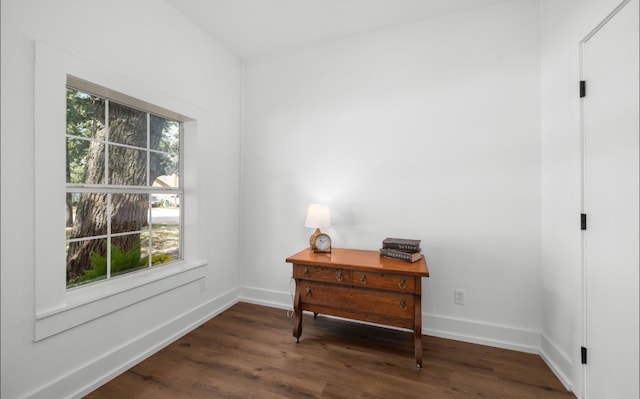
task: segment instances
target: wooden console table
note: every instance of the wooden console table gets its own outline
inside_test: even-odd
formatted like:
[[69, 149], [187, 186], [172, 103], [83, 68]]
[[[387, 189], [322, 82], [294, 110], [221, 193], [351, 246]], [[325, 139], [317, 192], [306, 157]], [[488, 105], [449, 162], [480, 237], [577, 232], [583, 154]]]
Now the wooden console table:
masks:
[[302, 314], [303, 310], [379, 324], [414, 330], [414, 348], [416, 365], [422, 368], [421, 278], [430, 276], [424, 256], [418, 261], [413, 263], [381, 258], [378, 251], [335, 249], [330, 254], [316, 253], [308, 248], [287, 258], [286, 262], [293, 264], [293, 276], [296, 282], [294, 305], [295, 319], [292, 335], [299, 341], [302, 331]]

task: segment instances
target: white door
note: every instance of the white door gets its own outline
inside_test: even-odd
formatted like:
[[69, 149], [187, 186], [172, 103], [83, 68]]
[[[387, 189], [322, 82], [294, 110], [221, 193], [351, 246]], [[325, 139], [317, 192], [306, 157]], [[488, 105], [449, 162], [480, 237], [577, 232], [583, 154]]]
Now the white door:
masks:
[[639, 15], [638, 0], [625, 2], [582, 42], [582, 74], [586, 84], [586, 95], [583, 100], [583, 207], [587, 217], [587, 230], [583, 232], [584, 245], [585, 299], [585, 341], [587, 349], [587, 364], [585, 368], [585, 398], [590, 399], [639, 399], [639, 310], [639, 229], [639, 130]]

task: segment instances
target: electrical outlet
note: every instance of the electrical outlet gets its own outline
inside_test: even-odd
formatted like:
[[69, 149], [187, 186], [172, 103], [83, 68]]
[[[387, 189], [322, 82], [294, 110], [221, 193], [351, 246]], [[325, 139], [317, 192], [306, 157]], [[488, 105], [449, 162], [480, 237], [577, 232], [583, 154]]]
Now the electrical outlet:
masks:
[[460, 305], [464, 305], [465, 303], [465, 292], [464, 290], [456, 289], [454, 291], [454, 303]]

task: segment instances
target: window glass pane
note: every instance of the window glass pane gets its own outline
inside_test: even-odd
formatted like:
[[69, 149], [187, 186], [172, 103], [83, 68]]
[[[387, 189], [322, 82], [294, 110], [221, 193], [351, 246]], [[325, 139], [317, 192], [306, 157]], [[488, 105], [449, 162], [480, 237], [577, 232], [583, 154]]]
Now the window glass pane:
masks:
[[[175, 201], [179, 206], [179, 196], [166, 194], [152, 194], [152, 204], [151, 217], [152, 229], [156, 229], [162, 227], [170, 227], [179, 226], [180, 222], [180, 207], [172, 205]], [[154, 201], [156, 205], [154, 206]]]
[[101, 98], [71, 88], [67, 88], [67, 134], [70, 135], [96, 139], [100, 140], [104, 140], [105, 100]]
[[151, 241], [152, 247], [152, 265], [155, 266], [161, 264], [170, 262], [181, 259], [180, 240], [180, 229], [176, 227], [165, 226], [157, 230], [152, 230], [152, 237]]
[[81, 139], [67, 138], [66, 148], [67, 152], [67, 163], [66, 178], [68, 183], [82, 184], [83, 183], [100, 184], [104, 183], [104, 143]]
[[179, 187], [179, 159], [178, 155], [172, 155], [164, 153], [150, 152], [150, 161], [151, 173], [154, 178], [151, 186], [160, 187], [170, 187], [175, 188]]
[[67, 259], [67, 288], [99, 280], [105, 279], [107, 267], [106, 260], [106, 239], [102, 238], [100, 239], [93, 239], [70, 242], [68, 242], [66, 247]]
[[146, 185], [147, 169], [147, 152], [144, 150], [135, 149], [127, 147], [123, 147], [114, 145], [109, 145], [109, 175], [108, 184], [113, 185], [133, 185], [142, 186]]
[[[111, 276], [121, 275], [127, 273], [138, 270], [147, 266], [144, 259], [142, 258], [141, 251], [142, 242], [140, 234], [129, 234], [131, 235], [116, 236], [112, 237], [111, 254], [111, 260], [110, 264], [111, 270]], [[148, 243], [144, 244], [148, 247]]]
[[107, 194], [103, 193], [83, 193], [71, 192], [66, 194], [68, 239], [86, 238], [98, 236], [103, 236], [107, 234], [107, 220], [106, 216], [107, 208]]
[[152, 246], [153, 265], [181, 259], [182, 257], [180, 245], [181, 241], [180, 234], [181, 234], [180, 223], [181, 219], [179, 206], [180, 202], [180, 197], [176, 195], [157, 195], [162, 205], [151, 210]]
[[152, 184], [156, 186], [168, 187], [179, 187], [178, 183], [180, 140], [181, 123], [154, 115], [150, 115], [150, 136], [151, 142], [150, 148], [152, 151], [150, 157], [150, 173]]
[[150, 115], [150, 128], [151, 142], [150, 149], [160, 151], [171, 154], [178, 154], [180, 150], [180, 139], [179, 141], [181, 125], [180, 122], [175, 121], [154, 115]]
[[111, 142], [129, 145], [147, 149], [147, 113], [112, 101], [109, 104], [109, 141]]
[[114, 234], [128, 232], [134, 232], [142, 230], [148, 223], [149, 196], [146, 194], [122, 193], [113, 193], [111, 203], [111, 233]]
[[107, 233], [107, 221], [106, 217], [107, 207], [107, 194], [101, 193], [88, 193], [68, 192], [66, 196], [66, 239], [71, 241], [67, 241], [66, 250], [66, 280], [68, 285], [74, 285], [78, 283], [92, 281], [101, 277], [106, 272], [106, 268], [90, 275], [85, 277], [85, 271], [93, 268], [92, 263], [92, 256], [106, 256], [106, 242], [104, 238]]

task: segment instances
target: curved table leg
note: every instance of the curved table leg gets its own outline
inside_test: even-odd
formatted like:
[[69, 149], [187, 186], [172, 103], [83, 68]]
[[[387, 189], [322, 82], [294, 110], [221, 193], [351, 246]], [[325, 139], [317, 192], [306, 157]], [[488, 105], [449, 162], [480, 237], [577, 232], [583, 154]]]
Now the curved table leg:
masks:
[[300, 307], [300, 292], [296, 286], [296, 292], [294, 302], [294, 314], [295, 316], [293, 330], [293, 335], [296, 339], [296, 343], [298, 343], [302, 332], [302, 311]]
[[414, 303], [415, 303], [414, 307], [415, 311], [414, 320], [414, 346], [415, 358], [416, 364], [418, 368], [422, 368], [423, 357], [422, 342], [422, 321], [421, 304], [421, 300], [420, 296], [416, 296]]

